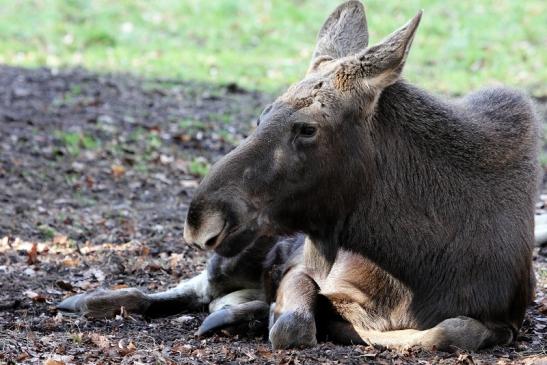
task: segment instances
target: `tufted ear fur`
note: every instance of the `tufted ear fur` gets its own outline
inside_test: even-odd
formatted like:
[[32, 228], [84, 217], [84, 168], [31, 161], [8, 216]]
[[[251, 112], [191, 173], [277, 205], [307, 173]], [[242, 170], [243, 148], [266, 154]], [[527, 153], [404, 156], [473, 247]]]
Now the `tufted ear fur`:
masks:
[[364, 8], [360, 1], [347, 1], [336, 8], [333, 12], [327, 19], [319, 32], [315, 50], [313, 54], [311, 64], [308, 72], [311, 72], [317, 68], [319, 64], [327, 60], [337, 59], [360, 52], [366, 48], [368, 44], [368, 31]]
[[397, 81], [399, 78], [408, 55], [411, 45], [422, 15], [422, 11], [419, 11], [415, 17], [409, 21], [406, 25], [394, 32], [380, 43], [370, 47], [360, 53], [354, 58], [350, 58], [346, 61], [341, 63], [335, 73], [334, 85], [340, 90], [349, 90], [363, 84], [367, 89], [371, 89], [377, 92]]

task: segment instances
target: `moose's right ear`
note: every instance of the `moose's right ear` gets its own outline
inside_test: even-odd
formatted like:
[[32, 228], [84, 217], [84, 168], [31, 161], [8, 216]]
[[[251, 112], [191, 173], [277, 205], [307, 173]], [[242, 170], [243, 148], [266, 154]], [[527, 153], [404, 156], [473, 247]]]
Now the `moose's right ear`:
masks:
[[413, 39], [421, 19], [422, 11], [420, 11], [408, 23], [390, 35], [379, 44], [369, 47], [362, 52], [338, 65], [335, 75], [334, 80], [335, 87], [340, 90], [346, 90], [353, 89], [360, 82], [364, 82], [367, 90], [373, 90], [378, 92], [397, 81], [400, 76], [408, 55]]
[[347, 1], [336, 8], [330, 16], [326, 20], [318, 34], [316, 47], [312, 57], [311, 64], [308, 72], [313, 71], [322, 61], [336, 59], [357, 53], [367, 47], [368, 43], [368, 31], [364, 7], [360, 1]]

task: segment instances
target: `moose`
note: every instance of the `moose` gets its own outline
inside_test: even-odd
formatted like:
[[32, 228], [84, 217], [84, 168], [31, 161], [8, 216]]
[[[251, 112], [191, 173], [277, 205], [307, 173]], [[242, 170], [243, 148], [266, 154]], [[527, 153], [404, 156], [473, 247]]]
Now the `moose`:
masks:
[[534, 242], [534, 204], [539, 179], [538, 152], [539, 121], [528, 98], [517, 91], [500, 87], [484, 89], [456, 100], [441, 99], [403, 80], [401, 74], [422, 16], [421, 12], [378, 44], [369, 46], [365, 11], [360, 1], [347, 1], [334, 10], [320, 30], [307, 75], [263, 110], [253, 134], [216, 163], [198, 187], [188, 209], [184, 231], [185, 241], [213, 251], [205, 271], [170, 290], [148, 295], [137, 289], [103, 290], [66, 298], [58, 308], [100, 316], [112, 316], [121, 308], [152, 317], [209, 308], [210, 313], [198, 331], [201, 336], [219, 329], [261, 323], [274, 349], [313, 346], [322, 339], [344, 344], [375, 344], [396, 348], [419, 346], [424, 348], [473, 350], [514, 342], [534, 292], [534, 278], [531, 261]]

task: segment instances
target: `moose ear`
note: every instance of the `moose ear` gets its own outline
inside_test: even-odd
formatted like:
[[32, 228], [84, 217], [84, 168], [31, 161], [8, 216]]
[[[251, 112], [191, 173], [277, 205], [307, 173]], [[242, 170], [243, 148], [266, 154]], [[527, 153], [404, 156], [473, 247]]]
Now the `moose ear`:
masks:
[[359, 80], [364, 80], [369, 88], [377, 89], [382, 89], [396, 82], [399, 78], [408, 55], [411, 45], [422, 15], [422, 11], [420, 11], [408, 23], [387, 37], [380, 43], [370, 47], [358, 54], [355, 59], [350, 60], [341, 64], [337, 70], [335, 83], [342, 89], [351, 88], [353, 82]]
[[322, 61], [341, 58], [349, 55], [358, 53], [367, 47], [368, 43], [368, 31], [364, 8], [360, 1], [347, 1], [337, 7], [324, 23], [317, 37], [316, 47], [311, 60], [310, 71], [314, 69]]

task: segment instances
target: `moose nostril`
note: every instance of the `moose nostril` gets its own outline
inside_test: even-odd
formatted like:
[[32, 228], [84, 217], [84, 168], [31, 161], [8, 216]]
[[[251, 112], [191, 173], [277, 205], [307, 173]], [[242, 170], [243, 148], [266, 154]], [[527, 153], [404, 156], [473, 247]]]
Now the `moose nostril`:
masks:
[[220, 234], [218, 235], [217, 235], [208, 239], [205, 243], [205, 247], [209, 248], [215, 246], [217, 240]]

